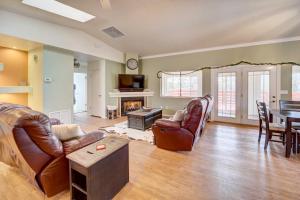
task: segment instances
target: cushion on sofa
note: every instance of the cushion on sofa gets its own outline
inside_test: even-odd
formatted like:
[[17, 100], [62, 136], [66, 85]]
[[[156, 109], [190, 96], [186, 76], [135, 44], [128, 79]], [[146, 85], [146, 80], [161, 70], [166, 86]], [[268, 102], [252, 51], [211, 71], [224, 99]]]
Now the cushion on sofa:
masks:
[[51, 128], [52, 133], [56, 135], [61, 141], [65, 141], [80, 137], [85, 135], [85, 134], [81, 129], [79, 125], [75, 124], [61, 124], [59, 125], [52, 125]]
[[184, 110], [177, 110], [175, 114], [172, 118], [172, 122], [173, 121], [181, 122], [183, 120], [184, 116]]

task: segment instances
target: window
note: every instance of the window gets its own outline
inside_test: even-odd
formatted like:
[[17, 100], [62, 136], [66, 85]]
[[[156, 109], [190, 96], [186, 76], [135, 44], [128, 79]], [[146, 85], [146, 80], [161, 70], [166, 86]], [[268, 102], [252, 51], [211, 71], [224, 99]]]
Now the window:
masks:
[[295, 65], [293, 66], [292, 67], [292, 100], [299, 101], [300, 99], [300, 66]]
[[199, 71], [191, 73], [190, 71], [183, 71], [181, 72], [169, 72], [165, 74], [162, 74], [161, 83], [161, 96], [166, 97], [198, 97], [202, 96], [202, 71]]

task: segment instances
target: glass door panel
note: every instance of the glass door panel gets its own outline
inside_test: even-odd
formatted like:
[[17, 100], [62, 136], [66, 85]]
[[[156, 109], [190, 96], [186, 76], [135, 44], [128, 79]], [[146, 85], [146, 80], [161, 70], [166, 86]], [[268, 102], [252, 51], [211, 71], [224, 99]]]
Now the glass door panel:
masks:
[[243, 84], [242, 82], [243, 91], [242, 89], [241, 114], [241, 123], [245, 124], [249, 124], [258, 125], [258, 117], [256, 101], [260, 101], [265, 102], [268, 107], [273, 108], [277, 108], [278, 103], [277, 98], [277, 75], [275, 66], [262, 66], [256, 67], [252, 66], [244, 66], [242, 72], [242, 76]]
[[259, 101], [266, 102], [267, 106], [269, 105], [270, 99], [270, 71], [255, 71], [251, 72], [248, 72], [248, 113], [247, 118], [251, 120], [256, 120], [258, 119], [258, 115], [256, 103], [257, 99]]
[[217, 115], [218, 117], [222, 117], [235, 118], [236, 116], [236, 73], [234, 72], [224, 72], [222, 73], [218, 73], [217, 79], [218, 83], [218, 94], [217, 92], [218, 98], [218, 108]]

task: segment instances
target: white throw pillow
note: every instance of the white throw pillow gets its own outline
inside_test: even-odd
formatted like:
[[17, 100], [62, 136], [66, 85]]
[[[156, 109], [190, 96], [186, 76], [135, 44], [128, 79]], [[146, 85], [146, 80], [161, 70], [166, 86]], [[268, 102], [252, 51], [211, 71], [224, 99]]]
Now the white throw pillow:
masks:
[[61, 124], [59, 125], [52, 125], [51, 128], [52, 133], [56, 135], [61, 141], [66, 141], [75, 138], [85, 135], [85, 134], [81, 129], [79, 125], [75, 124]]
[[184, 110], [177, 110], [175, 114], [172, 119], [174, 121], [182, 122], [181, 121], [183, 120], [184, 116]]

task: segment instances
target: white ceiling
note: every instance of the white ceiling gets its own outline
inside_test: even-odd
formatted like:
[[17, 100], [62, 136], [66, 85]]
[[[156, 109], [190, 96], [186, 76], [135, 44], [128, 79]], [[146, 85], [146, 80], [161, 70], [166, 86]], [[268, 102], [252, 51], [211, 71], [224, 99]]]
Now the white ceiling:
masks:
[[[300, 0], [111, 0], [112, 10], [101, 9], [99, 0], [58, 0], [61, 2], [82, 10], [96, 16], [96, 18], [86, 23], [81, 23], [39, 10], [22, 4], [20, 0], [0, 0], [0, 7], [6, 10], [52, 22], [80, 29], [102, 40], [113, 47], [124, 52], [135, 52], [143, 56], [183, 51], [221, 46], [232, 45], [300, 36]], [[127, 36], [121, 38], [113, 39], [99, 31], [110, 26], [115, 26]]]
[[[36, 42], [34, 42], [18, 38], [5, 35], [4, 34], [0, 34], [0, 47], [4, 47], [18, 50], [27, 51], [38, 48], [43, 46], [44, 45]], [[100, 58], [82, 53], [77, 52], [73, 52], [74, 58], [75, 58], [81, 62], [85, 63], [86, 62], [96, 61]]]

